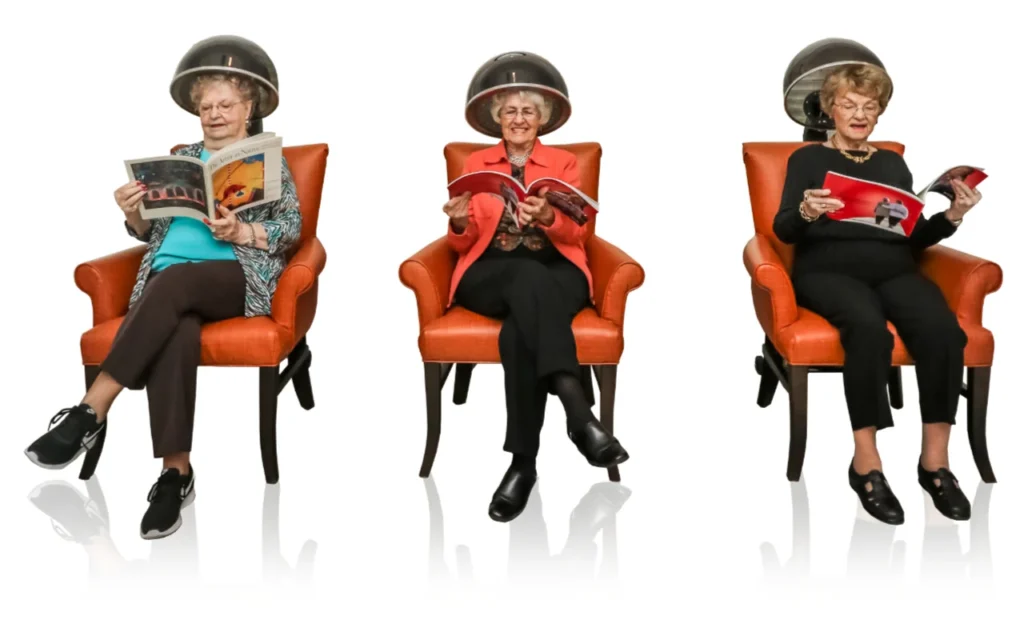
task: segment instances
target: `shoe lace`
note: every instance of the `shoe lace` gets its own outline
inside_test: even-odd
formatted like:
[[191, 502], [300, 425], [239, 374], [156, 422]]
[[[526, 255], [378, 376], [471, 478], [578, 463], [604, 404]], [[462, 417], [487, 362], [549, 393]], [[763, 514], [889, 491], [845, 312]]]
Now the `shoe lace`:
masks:
[[163, 473], [153, 485], [148, 495], [147, 500], [151, 503], [159, 499], [161, 501], [168, 498], [177, 496], [179, 492], [179, 480], [180, 476], [168, 473]]
[[72, 407], [69, 407], [61, 410], [51, 418], [47, 431], [52, 430], [57, 424], [61, 422], [64, 417], [73, 414], [77, 415], [86, 413], [85, 409], [79, 406]]

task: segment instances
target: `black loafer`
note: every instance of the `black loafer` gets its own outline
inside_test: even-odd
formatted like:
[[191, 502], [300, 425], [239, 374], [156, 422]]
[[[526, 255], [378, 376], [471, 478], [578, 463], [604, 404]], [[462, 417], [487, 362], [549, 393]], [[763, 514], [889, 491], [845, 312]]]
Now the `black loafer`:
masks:
[[[864, 475], [856, 474], [852, 462], [848, 472], [851, 488], [856, 492], [866, 512], [878, 520], [887, 524], [896, 525], [903, 524], [905, 517], [901, 504], [893, 493], [886, 479], [880, 470], [873, 470]], [[871, 484], [871, 491], [867, 489], [867, 484]]]
[[530, 495], [537, 479], [537, 474], [533, 472], [525, 472], [509, 467], [494, 494], [488, 510], [489, 516], [494, 520], [500, 522], [508, 522], [519, 516], [526, 506]]
[[919, 460], [918, 469], [918, 479], [921, 486], [931, 497], [936, 508], [939, 512], [948, 518], [959, 521], [965, 521], [970, 519], [971, 507], [969, 500], [960, 488], [955, 476], [948, 468], [941, 468], [934, 472], [924, 469]]
[[603, 468], [615, 466], [623, 463], [629, 459], [629, 455], [615, 437], [608, 433], [598, 421], [591, 420], [581, 426], [568, 428], [568, 435], [570, 439], [591, 465]]

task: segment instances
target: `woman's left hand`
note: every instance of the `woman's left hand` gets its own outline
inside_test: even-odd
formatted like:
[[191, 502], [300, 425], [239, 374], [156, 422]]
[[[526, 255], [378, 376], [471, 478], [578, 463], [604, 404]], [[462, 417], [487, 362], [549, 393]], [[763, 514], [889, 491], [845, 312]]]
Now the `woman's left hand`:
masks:
[[946, 215], [949, 220], [954, 222], [958, 221], [981, 200], [982, 196], [980, 192], [966, 185], [962, 180], [955, 179], [950, 182], [956, 196], [951, 207], [947, 210]]
[[545, 196], [549, 188], [545, 187], [538, 192], [538, 196], [528, 196], [524, 202], [520, 203], [518, 213], [520, 223], [524, 228], [535, 221], [546, 227], [550, 226], [554, 221], [554, 211], [544, 196]]
[[244, 238], [245, 224], [239, 221], [234, 211], [229, 210], [223, 205], [218, 205], [217, 210], [220, 215], [217, 219], [210, 221], [206, 221], [207, 225], [211, 228], [215, 239], [228, 242], [235, 244], [243, 244]]

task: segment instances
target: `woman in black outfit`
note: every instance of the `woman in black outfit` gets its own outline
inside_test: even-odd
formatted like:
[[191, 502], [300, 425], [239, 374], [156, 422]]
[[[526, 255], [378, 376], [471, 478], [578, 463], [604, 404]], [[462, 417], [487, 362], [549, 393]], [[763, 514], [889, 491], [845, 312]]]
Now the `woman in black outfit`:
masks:
[[874, 148], [866, 142], [891, 96], [892, 83], [885, 71], [872, 65], [843, 66], [826, 79], [820, 93], [822, 107], [835, 120], [835, 133], [826, 143], [804, 146], [790, 156], [780, 209], [774, 221], [774, 232], [781, 241], [796, 245], [792, 277], [798, 304], [822, 316], [838, 329], [846, 356], [843, 372], [845, 395], [854, 434], [855, 450], [848, 479], [868, 513], [887, 524], [902, 524], [904, 512], [884, 476], [875, 438], [877, 430], [893, 426], [886, 388], [894, 341], [885, 323], [891, 320], [915, 362], [923, 426], [922, 450], [918, 465], [919, 483], [931, 496], [937, 509], [949, 518], [966, 521], [970, 516], [970, 504], [949, 468], [948, 444], [961, 390], [966, 336], [937, 285], [920, 273], [916, 259], [921, 251], [951, 236], [981, 195], [958, 179], [952, 182], [956, 197], [947, 211], [919, 220], [908, 237], [872, 226], [834, 221], [824, 214], [841, 209], [844, 204], [820, 188], [828, 171], [885, 184], [913, 193], [911, 173], [900, 154]]

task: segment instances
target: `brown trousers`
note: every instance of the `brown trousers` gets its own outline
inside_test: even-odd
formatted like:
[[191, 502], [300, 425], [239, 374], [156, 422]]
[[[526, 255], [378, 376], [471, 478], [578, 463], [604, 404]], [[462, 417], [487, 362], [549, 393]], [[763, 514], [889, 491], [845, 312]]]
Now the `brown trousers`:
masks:
[[242, 316], [245, 309], [245, 277], [240, 264], [235, 261], [214, 261], [173, 265], [151, 276], [141, 296], [131, 308], [122, 323], [101, 369], [126, 388], [136, 390], [143, 388], [147, 390], [154, 456], [158, 458], [177, 453], [191, 451], [195, 408], [197, 373], [201, 355], [200, 330], [203, 323]]

